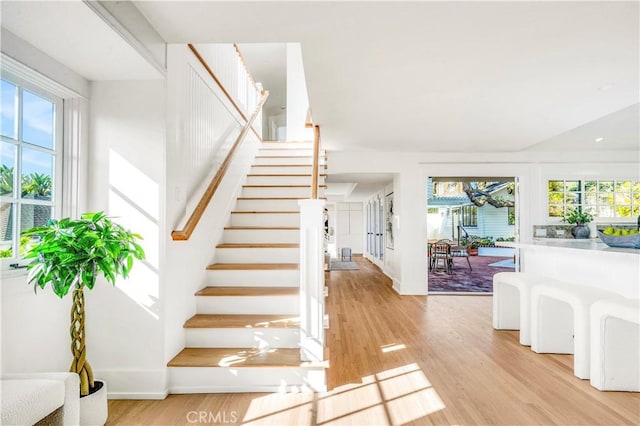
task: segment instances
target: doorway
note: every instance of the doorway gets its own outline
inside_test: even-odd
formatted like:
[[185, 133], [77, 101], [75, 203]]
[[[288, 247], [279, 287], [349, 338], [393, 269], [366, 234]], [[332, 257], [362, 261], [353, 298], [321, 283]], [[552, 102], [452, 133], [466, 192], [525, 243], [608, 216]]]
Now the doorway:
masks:
[[427, 239], [428, 273], [427, 281], [429, 294], [492, 294], [493, 275], [499, 272], [516, 270], [516, 250], [514, 246], [519, 233], [517, 207], [518, 178], [514, 177], [458, 177], [432, 176], [427, 179]]

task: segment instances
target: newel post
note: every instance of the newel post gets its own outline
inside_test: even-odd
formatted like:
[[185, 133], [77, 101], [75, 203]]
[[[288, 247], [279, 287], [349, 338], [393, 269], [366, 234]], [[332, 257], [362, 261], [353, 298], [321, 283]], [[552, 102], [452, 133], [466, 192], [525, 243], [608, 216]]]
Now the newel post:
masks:
[[324, 361], [325, 338], [324, 323], [324, 239], [323, 218], [324, 200], [312, 199], [299, 200], [300, 210], [300, 336], [301, 359], [305, 361]]

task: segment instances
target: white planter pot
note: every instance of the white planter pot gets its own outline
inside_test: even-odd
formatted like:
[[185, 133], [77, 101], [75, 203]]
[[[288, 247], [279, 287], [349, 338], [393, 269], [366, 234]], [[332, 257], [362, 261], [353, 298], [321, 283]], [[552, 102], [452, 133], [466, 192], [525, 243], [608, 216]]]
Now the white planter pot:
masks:
[[101, 382], [103, 385], [101, 389], [94, 393], [80, 398], [80, 426], [102, 426], [106, 423], [108, 416], [107, 389], [106, 382], [96, 380], [95, 383]]

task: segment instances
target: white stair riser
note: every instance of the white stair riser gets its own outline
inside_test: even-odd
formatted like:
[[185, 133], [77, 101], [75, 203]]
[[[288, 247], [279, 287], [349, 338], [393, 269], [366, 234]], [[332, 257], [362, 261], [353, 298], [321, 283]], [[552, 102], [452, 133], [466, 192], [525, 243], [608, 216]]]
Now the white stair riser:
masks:
[[265, 286], [298, 287], [300, 280], [300, 270], [209, 270], [207, 274], [207, 280], [206, 285], [216, 286]]
[[223, 241], [226, 243], [235, 243], [239, 244], [246, 243], [299, 243], [299, 230], [235, 230], [225, 229], [223, 236]]
[[[241, 368], [235, 368], [231, 364], [229, 368], [201, 367], [172, 367], [168, 369], [169, 393], [217, 393], [240, 392], [296, 392], [309, 389], [320, 391], [326, 390], [325, 373], [323, 368], [295, 367]], [[233, 419], [227, 419], [230, 424]], [[234, 422], [242, 419], [238, 418]]]
[[299, 199], [266, 199], [262, 200], [258, 199], [246, 200], [238, 199], [234, 210], [239, 211], [299, 211]]
[[257, 155], [260, 156], [311, 156], [313, 155], [313, 148], [296, 148], [272, 149], [271, 147], [267, 147], [270, 149], [260, 149]]
[[289, 329], [283, 328], [242, 328], [238, 329], [228, 328], [218, 328], [214, 329], [198, 328], [185, 329], [186, 337], [186, 347], [193, 348], [290, 348], [299, 347], [300, 341], [300, 334], [298, 329], [293, 328]]
[[271, 315], [288, 315], [297, 316], [299, 312], [299, 297], [296, 295], [288, 296], [198, 296], [196, 299], [196, 311], [200, 314], [231, 314], [235, 315], [240, 314]]
[[231, 226], [254, 226], [275, 227], [279, 226], [284, 227], [296, 227], [300, 225], [300, 214], [296, 212], [297, 213], [232, 213], [231, 218]]
[[304, 157], [291, 157], [257, 156], [254, 161], [254, 165], [303, 165], [312, 166], [312, 158], [306, 156]]
[[[259, 197], [263, 198], [274, 197], [294, 197], [304, 199], [309, 198], [311, 193], [311, 186], [305, 186], [303, 187], [243, 187], [241, 197]], [[319, 193], [323, 192], [323, 188], [319, 188]]]
[[272, 148], [295, 149], [313, 149], [313, 142], [307, 141], [309, 142], [292, 142], [262, 143], [259, 148]]
[[[267, 167], [263, 166], [252, 166], [250, 173], [253, 174], [312, 174], [312, 166], [271, 166]], [[325, 169], [321, 167], [320, 172], [324, 174]]]
[[[310, 175], [306, 176], [248, 176], [247, 179], [246, 184], [251, 185], [311, 185], [312, 181], [312, 177]], [[318, 181], [320, 184], [324, 184], [325, 178], [324, 176], [319, 176]]]
[[219, 263], [296, 263], [300, 261], [299, 249], [295, 248], [216, 248], [215, 260]]

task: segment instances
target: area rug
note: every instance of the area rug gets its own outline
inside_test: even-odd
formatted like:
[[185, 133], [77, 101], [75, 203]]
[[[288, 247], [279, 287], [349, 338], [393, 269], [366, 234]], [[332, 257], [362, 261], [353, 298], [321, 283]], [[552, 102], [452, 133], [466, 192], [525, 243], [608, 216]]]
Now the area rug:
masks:
[[488, 266], [506, 268], [515, 268], [515, 264], [512, 259], [507, 259], [505, 260], [489, 264]]
[[345, 261], [331, 260], [330, 265], [330, 270], [359, 270], [359, 268], [356, 263], [357, 262], [349, 261]]

